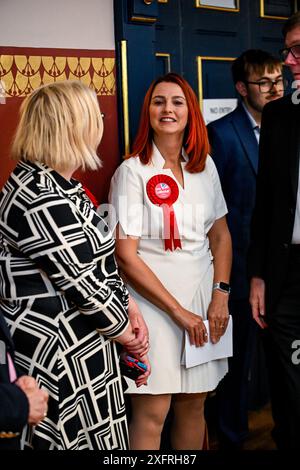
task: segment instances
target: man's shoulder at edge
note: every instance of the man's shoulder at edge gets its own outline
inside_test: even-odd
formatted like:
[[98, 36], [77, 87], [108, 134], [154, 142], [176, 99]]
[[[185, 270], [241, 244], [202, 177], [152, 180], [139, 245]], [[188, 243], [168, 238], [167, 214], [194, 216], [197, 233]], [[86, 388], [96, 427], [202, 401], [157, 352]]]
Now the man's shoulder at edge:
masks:
[[296, 109], [299, 108], [300, 111], [300, 96], [298, 96], [300, 93], [300, 89], [299, 91], [296, 95], [294, 90], [294, 92], [286, 95], [281, 98], [271, 101], [265, 105], [263, 112], [266, 110], [283, 109], [292, 107]]

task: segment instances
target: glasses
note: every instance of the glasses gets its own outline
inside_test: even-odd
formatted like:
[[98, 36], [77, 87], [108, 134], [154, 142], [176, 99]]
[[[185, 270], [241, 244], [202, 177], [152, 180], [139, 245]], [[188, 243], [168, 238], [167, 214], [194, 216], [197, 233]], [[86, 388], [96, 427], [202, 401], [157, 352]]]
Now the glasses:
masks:
[[260, 93], [269, 93], [273, 88], [275, 84], [278, 90], [279, 91], [283, 91], [287, 85], [288, 84], [287, 80], [283, 79], [284, 78], [280, 78], [275, 80], [269, 79], [267, 79], [259, 81], [247, 81], [244, 83], [250, 84], [254, 84], [259, 86], [259, 89]]
[[291, 53], [295, 59], [299, 59], [300, 57], [300, 44], [299, 44], [286, 48], [285, 48], [279, 51], [283, 61], [285, 61], [290, 52], [292, 52]]

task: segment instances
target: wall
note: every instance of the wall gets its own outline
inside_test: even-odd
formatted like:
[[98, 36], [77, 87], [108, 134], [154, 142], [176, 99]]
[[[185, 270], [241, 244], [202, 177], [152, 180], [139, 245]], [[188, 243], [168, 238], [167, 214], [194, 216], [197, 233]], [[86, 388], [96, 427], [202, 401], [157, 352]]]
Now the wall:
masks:
[[16, 46], [84, 49], [105, 49], [114, 50], [113, 7], [113, 0], [19, 0], [0, 0], [0, 45]]
[[115, 54], [113, 16], [113, 0], [63, 0], [25, 0], [0, 0], [0, 79], [5, 89], [5, 103], [0, 104], [0, 188], [4, 183], [15, 164], [9, 158], [9, 147], [18, 119], [18, 112], [21, 102], [28, 93], [42, 84], [65, 79], [79, 79], [96, 89], [102, 112], [106, 115], [104, 121], [106, 130], [99, 150], [104, 166], [100, 171], [77, 176], [96, 196], [101, 201], [105, 201], [110, 179], [119, 161], [118, 133], [117, 120]]

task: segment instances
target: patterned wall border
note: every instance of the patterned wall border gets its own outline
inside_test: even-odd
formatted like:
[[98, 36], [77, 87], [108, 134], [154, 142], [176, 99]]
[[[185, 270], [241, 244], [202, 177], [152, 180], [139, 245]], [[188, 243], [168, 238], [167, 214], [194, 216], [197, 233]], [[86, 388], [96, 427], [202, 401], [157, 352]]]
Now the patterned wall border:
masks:
[[[71, 54], [58, 55], [57, 50], [43, 50], [47, 54], [41, 54], [41, 50], [36, 49], [34, 54], [28, 49], [25, 54], [20, 51], [13, 51], [21, 53], [6, 53], [5, 48], [0, 48], [0, 80], [4, 89], [4, 98], [17, 97], [24, 97], [33, 90], [44, 84], [67, 79], [77, 79], [85, 83], [96, 91], [97, 95], [102, 96], [112, 96], [116, 94], [115, 71], [115, 62], [114, 51], [64, 51]], [[114, 57], [107, 57], [110, 53]]]

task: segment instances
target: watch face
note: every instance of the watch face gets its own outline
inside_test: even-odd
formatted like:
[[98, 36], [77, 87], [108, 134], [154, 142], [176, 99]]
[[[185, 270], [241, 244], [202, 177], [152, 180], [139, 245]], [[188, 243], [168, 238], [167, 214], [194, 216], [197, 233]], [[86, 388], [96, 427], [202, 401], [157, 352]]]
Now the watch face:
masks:
[[230, 292], [230, 285], [224, 282], [220, 282], [220, 289]]

